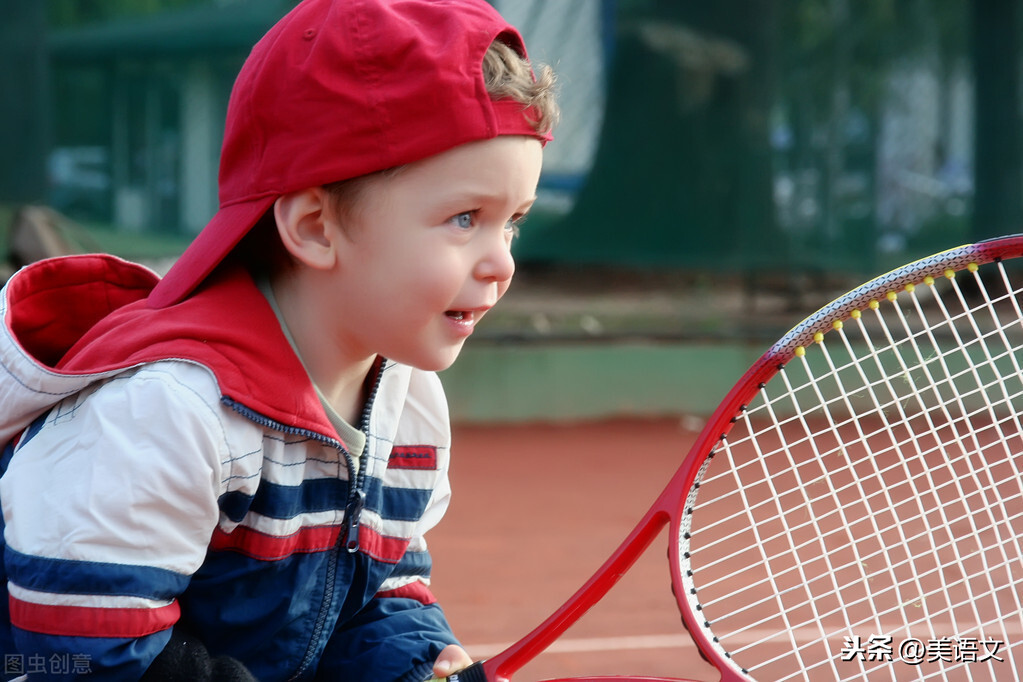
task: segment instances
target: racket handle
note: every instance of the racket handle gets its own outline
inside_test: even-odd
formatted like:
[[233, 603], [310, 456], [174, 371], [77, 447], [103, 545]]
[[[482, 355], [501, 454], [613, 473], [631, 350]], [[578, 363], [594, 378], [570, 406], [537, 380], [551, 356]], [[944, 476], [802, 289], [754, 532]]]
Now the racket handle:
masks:
[[431, 678], [425, 682], [489, 682], [483, 668], [482, 662], [476, 662], [470, 666], [445, 678]]

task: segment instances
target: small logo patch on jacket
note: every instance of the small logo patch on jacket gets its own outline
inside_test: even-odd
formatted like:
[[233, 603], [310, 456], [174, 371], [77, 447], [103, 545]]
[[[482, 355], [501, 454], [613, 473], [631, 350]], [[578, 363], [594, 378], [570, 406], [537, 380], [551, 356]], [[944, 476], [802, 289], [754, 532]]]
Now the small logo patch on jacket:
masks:
[[389, 460], [389, 469], [437, 470], [437, 456], [436, 447], [424, 445], [410, 445], [404, 446], [396, 445], [392, 448]]

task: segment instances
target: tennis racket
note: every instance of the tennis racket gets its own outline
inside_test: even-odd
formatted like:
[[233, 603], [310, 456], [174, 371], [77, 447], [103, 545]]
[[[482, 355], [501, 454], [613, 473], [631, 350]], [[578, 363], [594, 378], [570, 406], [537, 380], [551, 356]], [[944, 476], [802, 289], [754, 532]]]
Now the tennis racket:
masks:
[[[719, 669], [723, 682], [746, 680], [1023, 680], [1023, 275], [1023, 236], [1013, 236], [964, 246], [925, 258], [883, 275], [840, 297], [793, 328], [749, 369], [718, 407], [670, 482], [626, 540], [577, 593], [535, 630], [503, 652], [452, 677], [460, 682], [504, 682], [542, 651], [610, 590], [665, 526], [669, 526], [671, 581], [684, 623], [704, 657]], [[588, 677], [575, 680], [668, 680], [649, 677]]]

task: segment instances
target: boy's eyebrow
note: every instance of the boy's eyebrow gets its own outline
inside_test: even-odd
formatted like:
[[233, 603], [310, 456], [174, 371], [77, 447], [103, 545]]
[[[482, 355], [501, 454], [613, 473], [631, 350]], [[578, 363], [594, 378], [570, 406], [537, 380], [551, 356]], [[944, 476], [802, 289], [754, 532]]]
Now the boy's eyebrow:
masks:
[[[441, 198], [445, 204], [452, 203], [468, 202], [477, 203], [504, 202], [504, 195], [498, 192], [478, 191], [472, 191], [460, 192], [456, 190], [450, 194]], [[535, 194], [530, 197], [522, 201], [518, 208], [524, 211], [530, 209], [539, 197]]]
[[532, 197], [524, 201], [520, 206], [522, 211], [527, 211], [534, 205], [538, 198], [537, 195], [533, 195]]

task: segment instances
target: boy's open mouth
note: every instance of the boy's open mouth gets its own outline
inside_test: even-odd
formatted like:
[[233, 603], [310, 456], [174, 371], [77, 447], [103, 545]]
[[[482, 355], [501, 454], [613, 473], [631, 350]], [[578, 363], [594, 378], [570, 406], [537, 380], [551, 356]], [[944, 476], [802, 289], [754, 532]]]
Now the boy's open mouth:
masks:
[[462, 321], [471, 320], [473, 316], [471, 311], [448, 311], [444, 314], [450, 318], [458, 321]]

